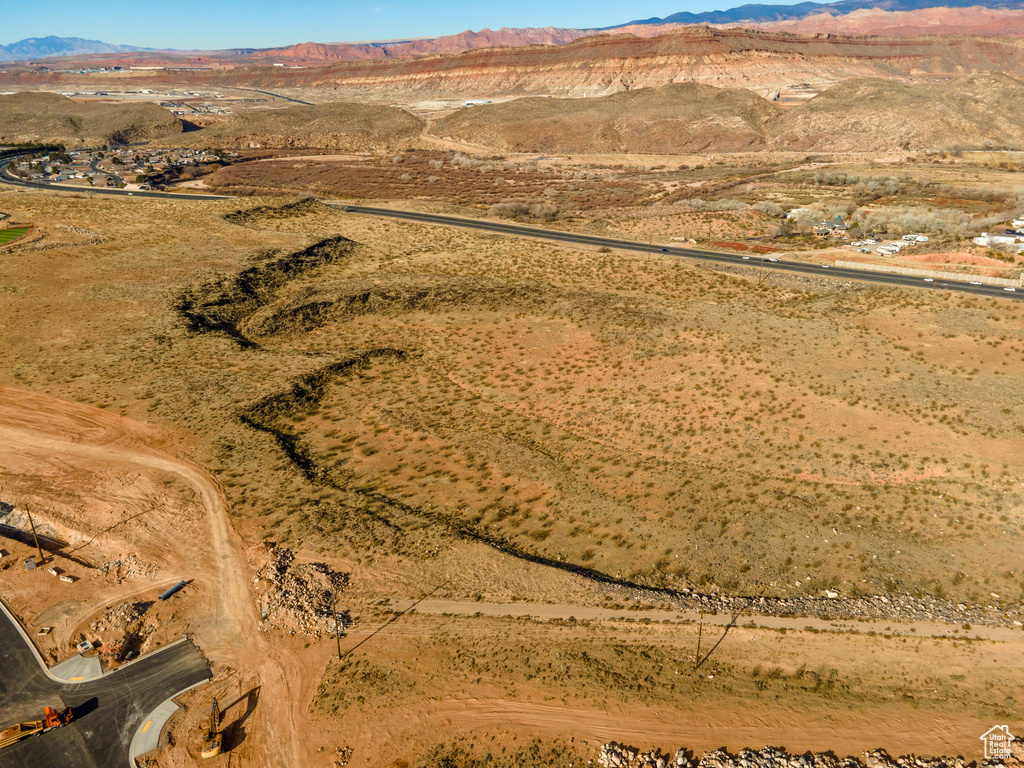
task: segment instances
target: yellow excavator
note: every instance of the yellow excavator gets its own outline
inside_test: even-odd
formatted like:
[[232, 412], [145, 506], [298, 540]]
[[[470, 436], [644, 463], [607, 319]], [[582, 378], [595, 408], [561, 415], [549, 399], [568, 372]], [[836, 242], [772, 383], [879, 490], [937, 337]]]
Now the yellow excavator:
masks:
[[208, 726], [205, 732], [202, 744], [201, 756], [204, 760], [221, 754], [222, 744], [222, 735], [219, 730], [221, 715], [217, 701], [214, 697], [212, 704]]

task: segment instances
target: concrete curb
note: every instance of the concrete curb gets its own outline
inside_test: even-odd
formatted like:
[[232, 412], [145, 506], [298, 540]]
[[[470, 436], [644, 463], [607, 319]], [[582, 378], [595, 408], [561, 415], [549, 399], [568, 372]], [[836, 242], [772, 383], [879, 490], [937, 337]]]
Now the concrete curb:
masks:
[[174, 703], [173, 699], [209, 682], [213, 678], [208, 678], [180, 691], [160, 704], [145, 718], [133, 736], [129, 749], [129, 768], [138, 768], [137, 758], [157, 749], [159, 745], [168, 722], [179, 709], [178, 705]]
[[44, 673], [48, 678], [57, 682], [66, 682], [51, 675], [49, 669], [46, 664], [33, 640], [30, 637], [21, 622], [6, 605], [4, 601], [0, 598], [0, 609], [7, 618], [16, 628], [35, 657]]
[[[32, 652], [44, 673], [51, 680], [59, 683], [73, 685], [84, 681], [70, 681], [52, 674], [51, 669], [47, 666], [38, 649], [21, 622], [6, 605], [0, 597], [0, 610], [16, 628], [23, 639]], [[90, 681], [104, 677], [143, 660], [165, 651], [189, 640], [187, 636], [179, 639], [121, 665], [116, 669], [107, 671], [96, 677], [90, 678]]]
[[87, 682], [103, 676], [102, 666], [98, 656], [86, 657], [81, 654], [77, 654], [54, 666], [50, 671], [50, 678], [72, 684], [82, 682]]

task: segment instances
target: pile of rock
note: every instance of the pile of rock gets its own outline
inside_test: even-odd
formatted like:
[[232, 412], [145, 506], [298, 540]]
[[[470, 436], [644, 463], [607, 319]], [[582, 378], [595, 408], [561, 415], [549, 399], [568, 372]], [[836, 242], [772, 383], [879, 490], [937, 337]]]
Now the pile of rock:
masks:
[[611, 742], [602, 746], [598, 759], [598, 764], [607, 768], [688, 768], [693, 765], [686, 751], [681, 749], [672, 758], [660, 753], [657, 749], [643, 752], [635, 748]]
[[[854, 757], [838, 757], [830, 752], [816, 753], [792, 754], [781, 748], [769, 747], [759, 750], [744, 749], [734, 755], [723, 749], [707, 752], [698, 760], [693, 759], [690, 752], [680, 748], [671, 758], [655, 750], [643, 752], [635, 748], [612, 742], [602, 745], [597, 762], [605, 768], [965, 768], [964, 757], [938, 757], [909, 755], [893, 757], [883, 750], [875, 750], [865, 753], [861, 759]], [[1005, 761], [997, 759], [985, 760], [978, 764], [978, 768], [1000, 768], [1023, 765], [1024, 745], [1014, 749], [1014, 756]]]
[[107, 631], [112, 630], [122, 632], [126, 631], [140, 621], [152, 604], [151, 602], [126, 602], [108, 609], [102, 616], [91, 624], [91, 629], [95, 631]]
[[903, 622], [934, 622], [955, 625], [970, 624], [984, 626], [1024, 627], [1024, 607], [1019, 603], [996, 605], [1000, 598], [993, 595], [993, 603], [982, 605], [969, 605], [931, 597], [917, 597], [904, 593], [863, 597], [844, 597], [833, 592], [831, 597], [737, 597], [703, 594], [685, 588], [677, 593], [655, 588], [632, 587], [627, 593], [636, 600], [650, 602], [652, 598], [663, 600], [664, 604], [691, 610], [702, 608], [706, 611], [736, 613], [743, 610], [747, 616], [764, 615], [786, 617], [804, 617], [835, 620], [889, 620]]
[[256, 584], [257, 598], [261, 614], [261, 629], [273, 628], [318, 638], [334, 633], [338, 624], [343, 628], [349, 623], [347, 611], [336, 615], [335, 608], [338, 594], [348, 585], [348, 575], [333, 570], [324, 563], [295, 563], [294, 554], [288, 549], [269, 543], [266, 547], [266, 564], [257, 571]]
[[140, 560], [136, 555], [130, 554], [122, 556], [115, 560], [104, 562], [99, 568], [101, 572], [110, 577], [118, 584], [125, 580], [143, 578], [148, 579], [154, 576], [158, 570], [155, 564]]

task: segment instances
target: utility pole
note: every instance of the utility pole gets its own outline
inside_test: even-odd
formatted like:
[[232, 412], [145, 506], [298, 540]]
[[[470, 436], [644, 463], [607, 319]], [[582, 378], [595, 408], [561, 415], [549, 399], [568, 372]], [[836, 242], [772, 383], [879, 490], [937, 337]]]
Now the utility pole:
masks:
[[34, 524], [29, 508], [26, 505], [26, 512], [28, 516], [33, 535], [40, 559], [40, 564], [46, 563], [46, 559], [43, 555]]
[[704, 609], [702, 606], [700, 616], [697, 649], [695, 657], [695, 663], [694, 668], [697, 669], [700, 663], [700, 650], [702, 635], [703, 621]]
[[336, 626], [336, 636], [338, 656], [340, 662], [342, 658], [342, 653], [340, 641], [341, 631], [338, 611], [337, 610], [337, 603], [338, 599], [336, 594], [336, 596], [333, 607]]

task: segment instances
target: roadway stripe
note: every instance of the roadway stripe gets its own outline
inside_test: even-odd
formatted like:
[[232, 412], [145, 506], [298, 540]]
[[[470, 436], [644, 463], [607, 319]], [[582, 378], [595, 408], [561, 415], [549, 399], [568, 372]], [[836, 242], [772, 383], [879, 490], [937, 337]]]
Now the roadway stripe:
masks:
[[151, 725], [152, 724], [152, 720], [150, 720], [145, 723], [141, 730], [141, 733], [146, 733]]
[[451, 226], [515, 236], [522, 236], [581, 245], [602, 246], [637, 252], [658, 253], [713, 262], [797, 273], [828, 279], [843, 279], [901, 287], [942, 289], [989, 297], [1024, 300], [1024, 292], [1003, 292], [999, 286], [972, 286], [967, 282], [928, 281], [918, 277], [845, 268], [781, 260], [770, 260], [768, 256], [754, 256], [749, 258], [727, 253], [674, 246], [656, 248], [647, 243], [474, 219], [329, 202], [328, 204], [352, 213], [405, 220], [434, 225]]

